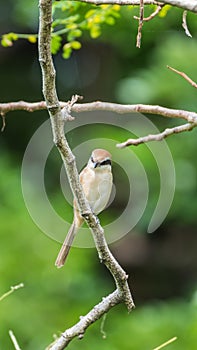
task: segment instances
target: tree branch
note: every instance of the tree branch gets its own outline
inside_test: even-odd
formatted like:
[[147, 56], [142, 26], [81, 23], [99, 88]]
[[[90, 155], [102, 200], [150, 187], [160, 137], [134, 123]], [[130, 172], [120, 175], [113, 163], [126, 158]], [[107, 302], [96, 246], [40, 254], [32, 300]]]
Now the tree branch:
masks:
[[12, 330], [9, 330], [9, 335], [14, 346], [15, 350], [21, 350], [21, 349], [14, 334]]
[[79, 104], [75, 104], [72, 109], [73, 112], [77, 112], [98, 111], [109, 111], [120, 114], [135, 113], [135, 112], [151, 114], [160, 115], [167, 118], [175, 118], [182, 119], [186, 120], [191, 123], [193, 122], [197, 122], [197, 113], [183, 110], [173, 109], [168, 108], [157, 105], [151, 105], [137, 104], [125, 105], [107, 102], [96, 101], [96, 102], [87, 103]]
[[[147, 17], [145, 17], [143, 18], [143, 22], [147, 22], [151, 20], [155, 17], [157, 16], [164, 6], [164, 4], [159, 4], [161, 5], [158, 5], [156, 9], [152, 14]], [[139, 17], [137, 16], [132, 17], [137, 20], [139, 20]]]
[[73, 338], [78, 336], [79, 339], [82, 339], [84, 335], [86, 329], [94, 322], [100, 318], [108, 311], [114, 306], [120, 303], [120, 299], [119, 297], [118, 290], [115, 290], [114, 292], [105, 298], [88, 313], [84, 316], [80, 316], [80, 321], [70, 328], [65, 331], [58, 340], [48, 346], [46, 350], [61, 350], [65, 348], [70, 342]]
[[5, 293], [1, 296], [0, 297], [0, 301], [1, 301], [11, 294], [15, 291], [19, 289], [24, 287], [24, 284], [22, 283], [19, 284], [14, 286], [11, 286], [9, 291]]
[[[82, 215], [91, 229], [93, 236], [100, 260], [104, 263], [111, 273], [113, 275], [117, 289], [100, 303], [87, 315], [85, 324], [81, 321], [79, 331], [84, 333], [85, 329], [99, 318], [112, 307], [118, 303], [124, 302], [130, 312], [134, 305], [127, 281], [128, 276], [115, 259], [108, 248], [104, 235], [103, 229], [99, 223], [97, 217], [93, 214], [85, 197], [80, 183], [75, 160], [64, 133], [64, 126], [65, 120], [72, 119], [70, 113], [76, 98], [75, 96], [70, 103], [69, 101], [62, 110], [58, 99], [56, 90], [55, 75], [55, 70], [52, 59], [50, 47], [51, 41], [52, 4], [52, 0], [39, 0], [40, 13], [39, 22], [39, 59], [42, 71], [43, 83], [43, 92], [50, 117], [52, 128], [54, 142], [58, 149], [62, 158], [69, 180], [72, 191]], [[63, 336], [58, 339], [50, 348], [52, 350], [65, 348], [71, 339], [80, 334], [76, 330], [75, 326], [69, 330], [69, 337], [65, 331]]]
[[158, 134], [150, 134], [146, 136], [134, 139], [129, 139], [126, 141], [117, 145], [118, 148], [122, 148], [127, 147], [132, 145], [136, 146], [140, 144], [146, 143], [152, 141], [160, 141], [171, 135], [184, 132], [187, 131], [191, 131], [195, 126], [196, 128], [197, 124], [195, 123], [188, 123], [183, 125], [165, 129], [164, 131]]
[[[186, 120], [191, 123], [197, 121], [197, 113], [189, 111], [167, 108], [162, 106], [156, 105], [135, 104], [131, 104], [125, 105], [115, 103], [96, 101], [97, 102], [83, 103], [77, 103], [71, 106], [71, 112], [76, 112], [78, 113], [94, 111], [109, 111], [121, 114], [135, 113], [136, 112], [150, 114], [159, 115], [168, 118], [177, 118]], [[32, 112], [40, 110], [47, 110], [46, 102], [43, 101], [39, 102], [33, 102], [17, 101], [19, 102], [0, 103], [0, 113], [3, 113], [4, 115], [9, 112], [14, 111], [22, 110], [23, 111]], [[66, 102], [58, 102], [61, 108], [67, 107], [68, 103]]]
[[167, 68], [174, 72], [182, 77], [187, 81], [194, 87], [197, 88], [197, 83], [196, 83], [189, 77], [188, 76], [188, 75], [183, 72], [176, 70], [176, 69], [169, 66], [167, 66]]
[[142, 31], [144, 16], [144, 0], [140, 0], [140, 11], [139, 20], [138, 29], [137, 38], [136, 47], [139, 48], [141, 47], [141, 43]]
[[[144, 0], [144, 5], [150, 5], [152, 4], [156, 5], [167, 4], [175, 7], [182, 8], [189, 11], [196, 13], [197, 13], [197, 0], [164, 0], [160, 1], [150, 0]], [[116, 4], [124, 6], [127, 5], [134, 5], [139, 6], [140, 4], [140, 0], [73, 0], [82, 2], [89, 3], [97, 5], [106, 4]]]

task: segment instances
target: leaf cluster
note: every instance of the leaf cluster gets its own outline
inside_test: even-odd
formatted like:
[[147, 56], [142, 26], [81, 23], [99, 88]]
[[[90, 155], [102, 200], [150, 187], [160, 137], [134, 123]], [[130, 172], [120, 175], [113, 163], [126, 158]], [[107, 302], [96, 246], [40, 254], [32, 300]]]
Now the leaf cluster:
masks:
[[[120, 16], [120, 5], [104, 5], [98, 6], [72, 1], [54, 1], [53, 6], [53, 20], [52, 27], [51, 48], [52, 54], [57, 54], [62, 47], [62, 54], [65, 59], [69, 58], [73, 50], [79, 50], [82, 45], [81, 40], [79, 40], [85, 32], [88, 32], [90, 37], [94, 39], [98, 38], [102, 32], [102, 24], [113, 25]], [[1, 45], [5, 47], [11, 47], [16, 40], [21, 39], [26, 39], [31, 43], [36, 43], [38, 35], [36, 34], [22, 34], [10, 32], [2, 35], [1, 40]]]
[[69, 58], [73, 50], [77, 50], [81, 48], [82, 44], [80, 39], [85, 31], [87, 31], [92, 39], [96, 39], [101, 35], [102, 31], [102, 24], [113, 25], [115, 24], [116, 19], [120, 17], [120, 5], [100, 5], [102, 6], [89, 5], [82, 3], [71, 1], [55, 1], [53, 4], [53, 18], [54, 18], [52, 26], [53, 30], [52, 37], [52, 42], [51, 49], [53, 54], [56, 54], [62, 46], [63, 54], [63, 58]]
[[[96, 39], [101, 35], [105, 25], [113, 26], [121, 15], [120, 10], [122, 13], [123, 18], [125, 13], [120, 5], [109, 5], [105, 4], [97, 6], [92, 4], [88, 4], [75, 1], [61, 1], [54, 1], [52, 6], [53, 18], [51, 40], [51, 50], [52, 54], [57, 54], [62, 48], [62, 54], [63, 58], [68, 59], [74, 50], [79, 50], [82, 46], [82, 38], [87, 32], [91, 39]], [[10, 32], [2, 35], [1, 40], [1, 45], [5, 47], [11, 47], [16, 40], [21, 39], [25, 39], [32, 43], [36, 43], [38, 37], [37, 33], [33, 34], [28, 34], [22, 33], [22, 34]], [[159, 14], [159, 17], [165, 17], [172, 6], [166, 5]], [[126, 19], [132, 18], [132, 14], [135, 6], [127, 6], [126, 11], [127, 12]], [[156, 6], [150, 6], [152, 11]]]

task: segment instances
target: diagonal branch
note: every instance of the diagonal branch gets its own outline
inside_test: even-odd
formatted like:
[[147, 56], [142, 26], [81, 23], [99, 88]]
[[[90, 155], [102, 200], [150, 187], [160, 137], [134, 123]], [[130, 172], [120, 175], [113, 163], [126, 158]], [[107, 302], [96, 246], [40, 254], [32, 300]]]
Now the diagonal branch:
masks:
[[124, 302], [130, 312], [134, 305], [127, 281], [128, 277], [111, 253], [106, 242], [103, 229], [99, 223], [97, 217], [92, 213], [88, 202], [85, 197], [80, 184], [76, 165], [75, 158], [68, 144], [64, 131], [64, 121], [72, 118], [70, 112], [76, 96], [62, 109], [58, 100], [56, 89], [55, 74], [55, 70], [52, 59], [50, 47], [51, 41], [52, 4], [52, 0], [39, 0], [40, 13], [39, 22], [39, 59], [42, 71], [43, 85], [43, 92], [50, 117], [52, 128], [54, 142], [58, 149], [62, 158], [69, 180], [72, 191], [82, 215], [91, 229], [93, 236], [100, 260], [104, 263], [114, 278], [117, 289], [100, 303], [87, 315], [88, 321], [85, 325], [80, 323], [78, 333], [76, 327], [69, 329], [69, 342], [68, 340], [66, 330], [63, 336], [58, 339], [49, 349], [64, 349], [68, 344], [71, 339], [78, 335], [94, 322], [112, 307], [118, 303]]
[[122, 148], [127, 147], [132, 145], [137, 146], [140, 144], [146, 143], [152, 141], [161, 141], [167, 137], [172, 135], [174, 134], [181, 133], [187, 131], [191, 131], [195, 126], [196, 128], [197, 124], [193, 123], [188, 123], [183, 125], [165, 129], [164, 131], [158, 134], [150, 134], [146, 136], [134, 139], [129, 139], [126, 141], [117, 145], [118, 148]]
[[9, 335], [14, 346], [15, 350], [21, 350], [21, 349], [14, 334], [12, 330], [9, 330]]
[[160, 350], [172, 343], [177, 340], [177, 337], [174, 337], [170, 339], [156, 348], [152, 350]]
[[172, 66], [167, 66], [167, 68], [179, 75], [183, 77], [184, 79], [190, 83], [190, 85], [191, 85], [196, 88], [197, 88], [197, 83], [194, 82], [188, 75], [183, 72], [179, 71], [174, 68], [170, 67]]
[[[145, 17], [143, 18], [143, 22], [147, 22], [151, 20], [155, 17], [157, 16], [164, 6], [164, 4], [159, 4], [161, 5], [158, 5], [153, 13], [147, 17]], [[132, 17], [137, 20], [139, 20], [139, 17], [137, 16]]]
[[77, 338], [82, 339], [84, 335], [86, 329], [94, 322], [100, 318], [114, 306], [120, 303], [120, 300], [117, 289], [114, 292], [105, 298], [98, 304], [88, 313], [84, 316], [81, 316], [79, 321], [75, 325], [63, 332], [59, 339], [50, 345], [48, 346], [46, 350], [61, 350], [65, 348], [70, 342], [74, 337], [79, 337]]
[[0, 297], [0, 301], [1, 301], [11, 294], [15, 291], [19, 289], [24, 287], [24, 284], [22, 283], [19, 284], [14, 286], [11, 286], [9, 291], [5, 293], [1, 296]]

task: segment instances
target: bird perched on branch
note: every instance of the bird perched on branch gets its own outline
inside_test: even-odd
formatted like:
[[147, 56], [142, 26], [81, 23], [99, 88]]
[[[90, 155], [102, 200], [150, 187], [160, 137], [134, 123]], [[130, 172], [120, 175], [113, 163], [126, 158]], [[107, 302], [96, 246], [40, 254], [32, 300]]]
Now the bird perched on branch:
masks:
[[[107, 151], [103, 149], [95, 149], [92, 153], [87, 165], [81, 172], [79, 176], [80, 182], [86, 198], [88, 201], [92, 211], [96, 215], [100, 213], [106, 206], [109, 200], [112, 188], [113, 181], [111, 167], [111, 154]], [[77, 206], [76, 200], [74, 200], [73, 205], [74, 212], [74, 216], [72, 224], [67, 235], [56, 260], [55, 265], [59, 268], [63, 266], [65, 262], [73, 241], [76, 234], [78, 230], [84, 221]]]

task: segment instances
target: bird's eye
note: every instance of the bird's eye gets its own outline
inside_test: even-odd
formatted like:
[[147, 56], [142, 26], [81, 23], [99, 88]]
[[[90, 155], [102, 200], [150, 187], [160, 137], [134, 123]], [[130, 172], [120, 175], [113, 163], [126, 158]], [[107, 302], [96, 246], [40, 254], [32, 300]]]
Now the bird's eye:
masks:
[[111, 165], [111, 160], [109, 159], [107, 159], [103, 161], [100, 163], [100, 166], [109, 165]]
[[91, 155], [91, 160], [94, 164], [94, 160], [92, 156]]

